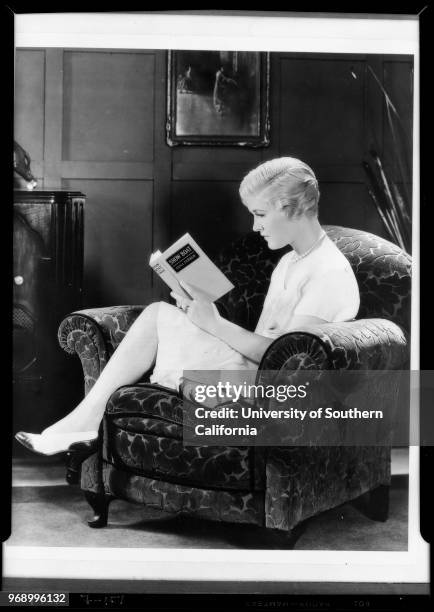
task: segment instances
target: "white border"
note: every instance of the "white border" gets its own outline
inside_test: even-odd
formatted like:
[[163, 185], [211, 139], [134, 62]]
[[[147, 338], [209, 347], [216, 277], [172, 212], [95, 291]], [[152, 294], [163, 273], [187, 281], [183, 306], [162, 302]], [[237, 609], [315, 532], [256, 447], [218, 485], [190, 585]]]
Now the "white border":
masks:
[[[419, 337], [418, 305], [419, 301], [419, 181], [419, 47], [418, 43], [419, 27], [417, 18], [359, 18], [288, 16], [220, 16], [136, 14], [75, 14], [28, 14], [15, 16], [15, 41], [17, 47], [43, 47], [125, 49], [206, 49], [395, 54], [413, 54], [415, 60], [414, 143], [414, 221], [413, 225], [414, 271], [412, 298], [412, 342], [411, 357], [412, 369], [418, 369]], [[4, 547], [4, 577], [49, 577], [68, 578], [198, 580], [237, 581], [250, 580], [268, 581], [345, 582], [378, 582], [429, 583], [429, 547], [419, 534], [419, 482], [418, 447], [411, 447], [409, 462], [409, 548], [407, 552], [218, 550], [202, 549], [141, 549], [22, 547]]]
[[218, 16], [138, 14], [118, 13], [109, 14], [85, 13], [59, 14], [24, 14], [15, 16], [15, 39], [17, 47], [49, 47], [187, 49], [247, 50], [362, 53], [393, 53], [410, 54], [418, 52], [418, 18], [399, 19], [359, 18], [344, 19], [335, 17], [321, 18], [291, 16], [287, 17]]

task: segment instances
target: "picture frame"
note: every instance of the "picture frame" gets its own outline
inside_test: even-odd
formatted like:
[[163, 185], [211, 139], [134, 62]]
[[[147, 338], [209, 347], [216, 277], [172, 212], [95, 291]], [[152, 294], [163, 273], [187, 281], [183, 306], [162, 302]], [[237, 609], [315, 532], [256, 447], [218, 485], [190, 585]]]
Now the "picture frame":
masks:
[[168, 51], [167, 70], [167, 144], [172, 147], [181, 145], [230, 146], [251, 147], [255, 148], [268, 146], [270, 141], [269, 97], [270, 79], [270, 54], [265, 52], [227, 51], [173, 51]]

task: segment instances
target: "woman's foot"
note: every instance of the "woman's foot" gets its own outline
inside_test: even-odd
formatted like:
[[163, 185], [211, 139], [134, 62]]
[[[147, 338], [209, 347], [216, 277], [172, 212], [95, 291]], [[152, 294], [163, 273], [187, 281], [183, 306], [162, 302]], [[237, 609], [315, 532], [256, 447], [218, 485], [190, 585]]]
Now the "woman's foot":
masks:
[[77, 444], [84, 443], [89, 443], [98, 439], [98, 431], [94, 430], [84, 431], [53, 434], [47, 434], [43, 432], [42, 434], [34, 434], [20, 431], [15, 436], [16, 440], [33, 452], [44, 455], [54, 455], [59, 453], [77, 449]]

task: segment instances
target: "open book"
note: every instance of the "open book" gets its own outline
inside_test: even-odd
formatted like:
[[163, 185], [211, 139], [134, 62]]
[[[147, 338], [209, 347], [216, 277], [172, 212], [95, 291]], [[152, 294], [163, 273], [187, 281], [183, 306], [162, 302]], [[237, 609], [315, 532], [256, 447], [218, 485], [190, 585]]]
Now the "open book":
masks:
[[153, 269], [176, 294], [191, 299], [191, 297], [181, 285], [179, 281], [185, 282], [205, 298], [214, 302], [235, 287], [198, 245], [188, 232], [162, 253], [158, 250], [150, 256], [149, 264]]

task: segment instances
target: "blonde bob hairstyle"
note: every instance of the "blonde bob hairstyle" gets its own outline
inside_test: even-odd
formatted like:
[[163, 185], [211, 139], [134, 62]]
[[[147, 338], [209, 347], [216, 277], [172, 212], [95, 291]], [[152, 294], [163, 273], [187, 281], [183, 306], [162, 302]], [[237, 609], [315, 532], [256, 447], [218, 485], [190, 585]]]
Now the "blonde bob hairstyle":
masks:
[[318, 203], [320, 194], [317, 180], [313, 171], [308, 165], [298, 159], [290, 157], [282, 157], [265, 162], [255, 168], [246, 175], [240, 185], [239, 192], [241, 199], [244, 204], [252, 197], [263, 196], [274, 208], [284, 209], [289, 218], [296, 218], [302, 215], [311, 216], [318, 216]]

